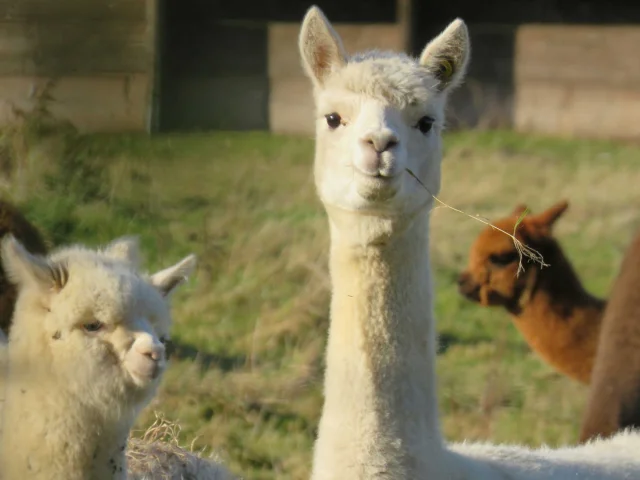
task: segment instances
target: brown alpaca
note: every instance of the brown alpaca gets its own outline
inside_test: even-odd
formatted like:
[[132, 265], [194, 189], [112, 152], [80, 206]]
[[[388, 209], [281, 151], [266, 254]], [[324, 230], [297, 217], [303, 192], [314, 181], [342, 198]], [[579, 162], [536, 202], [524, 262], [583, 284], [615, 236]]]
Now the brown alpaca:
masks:
[[585, 441], [598, 436], [608, 437], [618, 430], [630, 427], [640, 427], [640, 232], [629, 247], [623, 259], [620, 272], [614, 283], [603, 320], [603, 326], [598, 345], [598, 355], [594, 365], [589, 396], [580, 435], [580, 441]]
[[[549, 266], [542, 268], [537, 264], [525, 261], [525, 271], [517, 276], [519, 257], [512, 239], [503, 233], [490, 227], [483, 230], [472, 246], [467, 270], [461, 273], [458, 280], [459, 290], [465, 297], [486, 306], [504, 306], [511, 315], [513, 321], [531, 348], [558, 371], [585, 384], [589, 383], [596, 350], [600, 327], [606, 302], [590, 294], [585, 290], [557, 241], [552, 235], [552, 226], [568, 207], [568, 202], [563, 201], [536, 215], [526, 215], [515, 232], [516, 238], [542, 255]], [[527, 208], [520, 204], [510, 216], [493, 222], [497, 227], [509, 233], [513, 232], [518, 219]]]
[[[43, 239], [36, 227], [31, 224], [15, 206], [6, 201], [0, 199], [0, 239], [11, 232], [31, 253], [38, 254], [47, 254], [47, 248]], [[8, 281], [5, 275], [4, 269], [0, 268], [0, 328], [4, 333], [8, 335], [17, 294], [15, 286]]]

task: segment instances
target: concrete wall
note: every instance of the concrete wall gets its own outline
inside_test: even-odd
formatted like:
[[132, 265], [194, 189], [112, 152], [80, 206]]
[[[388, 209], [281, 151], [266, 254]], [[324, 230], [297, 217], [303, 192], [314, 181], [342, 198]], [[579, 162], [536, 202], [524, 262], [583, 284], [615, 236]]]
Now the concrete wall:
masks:
[[56, 79], [51, 110], [55, 115], [70, 120], [84, 131], [97, 131], [142, 130], [146, 127], [152, 72], [153, 1], [149, 0], [24, 0], [16, 1], [0, 0], [0, 124], [11, 119], [11, 107], [28, 108], [33, 104], [33, 93], [49, 79]]
[[[0, 0], [0, 124], [12, 118], [11, 107], [30, 108], [34, 92], [51, 78], [55, 79], [53, 114], [68, 119], [85, 131], [147, 130], [151, 112], [155, 114], [154, 122], [167, 130], [207, 128], [266, 129], [279, 133], [313, 134], [314, 116], [310, 82], [302, 73], [297, 45], [300, 21], [307, 4], [301, 0], [270, 0], [250, 18], [241, 4], [198, 1], [164, 2], [174, 10], [164, 14], [163, 42], [155, 42], [159, 0]], [[456, 12], [468, 21], [473, 47], [471, 68], [466, 84], [452, 96], [449, 110], [450, 126], [515, 126], [518, 130], [587, 137], [636, 138], [640, 135], [640, 67], [635, 50], [640, 43], [640, 27], [619, 25], [623, 17], [640, 22], [637, 11], [612, 10], [602, 2], [592, 1], [591, 10], [560, 9], [550, 0], [531, 11], [507, 2], [492, 8], [459, 0], [433, 5], [407, 0], [395, 0], [395, 17], [387, 5], [371, 10], [364, 1], [354, 2], [341, 19], [342, 0], [326, 0], [327, 11], [350, 52], [371, 48], [420, 51], [426, 42], [443, 29]], [[596, 16], [617, 26], [571, 25], [567, 23], [592, 21]], [[520, 24], [529, 21], [565, 23]], [[378, 14], [365, 19], [362, 12]]]
[[640, 26], [611, 26], [523, 25], [517, 32], [515, 60], [515, 127], [521, 131], [532, 131], [573, 136], [611, 138], [640, 138], [640, 64], [637, 51], [640, 46]]

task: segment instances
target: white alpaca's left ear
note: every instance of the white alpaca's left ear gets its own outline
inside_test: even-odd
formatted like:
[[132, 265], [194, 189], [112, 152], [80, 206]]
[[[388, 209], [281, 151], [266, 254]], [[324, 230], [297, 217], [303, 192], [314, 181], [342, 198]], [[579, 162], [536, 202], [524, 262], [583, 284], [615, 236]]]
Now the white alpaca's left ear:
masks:
[[162, 270], [150, 276], [150, 283], [159, 290], [163, 297], [167, 297], [192, 274], [196, 266], [197, 262], [196, 256], [191, 254], [172, 266]]
[[137, 236], [124, 236], [114, 240], [105, 247], [102, 253], [107, 256], [114, 259], [123, 261], [131, 264], [134, 268], [138, 269], [140, 265], [139, 241]]
[[9, 281], [20, 289], [26, 286], [34, 286], [44, 291], [51, 291], [58, 292], [67, 284], [69, 273], [65, 263], [51, 261], [39, 255], [34, 255], [27, 251], [23, 245], [11, 234], [7, 234], [2, 240], [1, 249], [2, 266]]
[[470, 55], [470, 41], [467, 27], [462, 19], [457, 18], [441, 33], [427, 44], [420, 57], [419, 62], [422, 66], [426, 67], [439, 82], [438, 89], [443, 92], [448, 91], [460, 85], [466, 73]]
[[342, 68], [346, 63], [347, 56], [340, 38], [322, 11], [316, 6], [312, 6], [305, 15], [299, 37], [299, 48], [304, 69], [316, 86], [322, 86], [330, 74]]

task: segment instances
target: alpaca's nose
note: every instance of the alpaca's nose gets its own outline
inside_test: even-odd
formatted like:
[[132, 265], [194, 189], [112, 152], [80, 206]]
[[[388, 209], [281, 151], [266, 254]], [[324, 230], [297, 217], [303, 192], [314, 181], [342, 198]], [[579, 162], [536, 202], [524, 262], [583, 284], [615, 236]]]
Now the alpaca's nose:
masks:
[[165, 348], [161, 343], [157, 342], [149, 342], [138, 342], [136, 346], [136, 351], [140, 354], [145, 356], [156, 362], [160, 361], [164, 358]]
[[370, 131], [361, 138], [362, 145], [372, 148], [376, 153], [381, 153], [391, 149], [398, 144], [399, 140], [396, 134], [392, 131], [388, 129], [383, 129], [385, 130]]
[[465, 285], [468, 281], [469, 280], [469, 276], [468, 272], [461, 272], [457, 278], [457, 283], [459, 287], [461, 287]]

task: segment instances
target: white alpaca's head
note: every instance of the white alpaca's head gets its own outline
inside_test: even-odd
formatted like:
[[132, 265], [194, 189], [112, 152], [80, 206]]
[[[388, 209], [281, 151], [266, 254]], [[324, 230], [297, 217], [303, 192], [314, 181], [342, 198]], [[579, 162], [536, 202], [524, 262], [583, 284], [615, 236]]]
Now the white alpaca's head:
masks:
[[[113, 242], [103, 250], [91, 250], [78, 246], [61, 249], [45, 258], [28, 253], [12, 235], [2, 241], [2, 261], [9, 278], [18, 286], [18, 297], [11, 339], [11, 347], [28, 353], [29, 365], [34, 368], [33, 362], [46, 362], [45, 369], [73, 395], [77, 395], [96, 407], [112, 405], [129, 405], [134, 411], [152, 397], [166, 365], [165, 341], [169, 339], [171, 319], [167, 297], [195, 268], [195, 257], [190, 255], [175, 265], [150, 276], [138, 274], [138, 245], [135, 239], [126, 237]], [[15, 373], [20, 375], [20, 365], [15, 365]]]
[[462, 81], [468, 62], [470, 47], [467, 29], [463, 21], [458, 18], [426, 46], [418, 61], [403, 54], [373, 51], [348, 57], [340, 38], [319, 8], [312, 7], [304, 18], [299, 39], [299, 46], [305, 71], [313, 83], [316, 108], [316, 148], [315, 179], [320, 198], [326, 206], [348, 211], [387, 216], [409, 215], [433, 202], [431, 195], [405, 170], [409, 170], [419, 177], [433, 195], [438, 193], [440, 185], [441, 137], [444, 121], [444, 111], [448, 93]]

